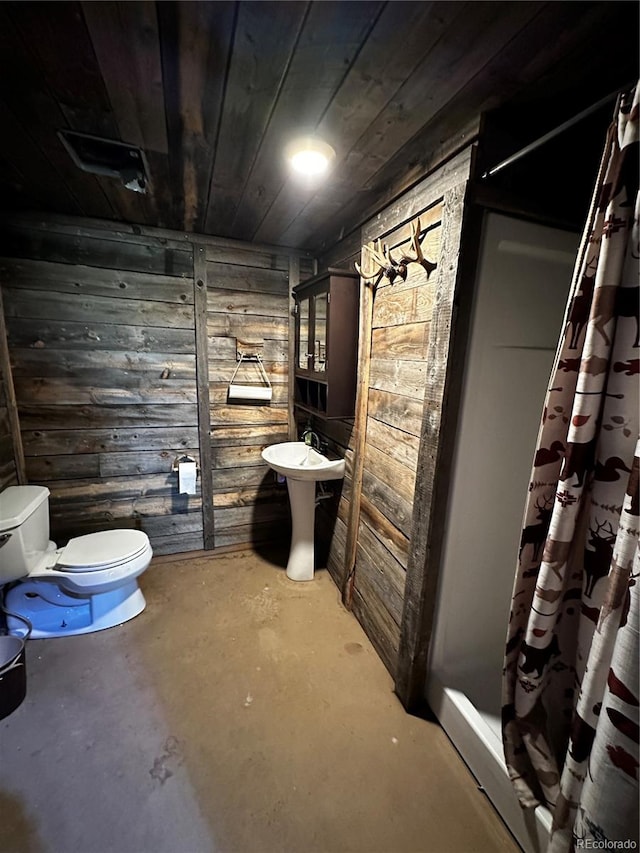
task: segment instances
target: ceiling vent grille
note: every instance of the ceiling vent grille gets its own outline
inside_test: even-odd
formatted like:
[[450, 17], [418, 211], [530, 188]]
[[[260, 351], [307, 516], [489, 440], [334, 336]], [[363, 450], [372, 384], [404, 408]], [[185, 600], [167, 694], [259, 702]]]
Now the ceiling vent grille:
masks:
[[58, 135], [72, 159], [79, 168], [89, 173], [120, 179], [126, 188], [136, 192], [146, 193], [148, 182], [148, 169], [143, 149], [125, 143], [68, 130], [60, 130]]

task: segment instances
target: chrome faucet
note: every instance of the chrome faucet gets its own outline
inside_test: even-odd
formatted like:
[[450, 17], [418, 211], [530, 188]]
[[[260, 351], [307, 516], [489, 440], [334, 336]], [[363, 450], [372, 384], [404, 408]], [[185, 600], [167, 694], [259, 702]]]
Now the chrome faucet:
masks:
[[321, 439], [318, 433], [313, 430], [309, 424], [304, 430], [301, 437], [303, 442], [307, 445], [313, 448], [319, 452], [323, 452], [327, 445]]
[[312, 426], [307, 426], [302, 433], [301, 437], [303, 442], [307, 445], [312, 447], [318, 451], [320, 447], [320, 440], [319, 435], [310, 427]]

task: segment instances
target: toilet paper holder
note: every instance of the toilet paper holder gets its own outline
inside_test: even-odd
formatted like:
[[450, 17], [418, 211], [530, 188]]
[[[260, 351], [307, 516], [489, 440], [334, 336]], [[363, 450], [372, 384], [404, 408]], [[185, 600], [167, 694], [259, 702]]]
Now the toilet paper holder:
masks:
[[172, 464], [171, 471], [175, 473], [179, 472], [179, 464], [185, 462], [194, 462], [196, 465], [196, 475], [200, 472], [200, 467], [196, 459], [192, 456], [185, 454], [176, 456]]

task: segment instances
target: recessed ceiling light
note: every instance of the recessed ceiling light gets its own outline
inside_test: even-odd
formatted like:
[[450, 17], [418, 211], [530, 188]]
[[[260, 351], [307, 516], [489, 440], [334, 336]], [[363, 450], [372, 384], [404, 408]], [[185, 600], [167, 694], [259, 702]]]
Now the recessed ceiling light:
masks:
[[292, 169], [298, 174], [307, 178], [317, 178], [326, 173], [335, 155], [335, 151], [328, 143], [311, 136], [304, 136], [297, 139], [288, 144], [285, 151], [286, 157]]

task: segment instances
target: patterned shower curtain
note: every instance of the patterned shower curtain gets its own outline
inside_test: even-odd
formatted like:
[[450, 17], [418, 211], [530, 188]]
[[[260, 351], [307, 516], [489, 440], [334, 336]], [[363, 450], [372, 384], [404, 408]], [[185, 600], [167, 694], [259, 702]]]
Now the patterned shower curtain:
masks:
[[614, 849], [622, 842], [638, 842], [638, 715], [640, 695], [638, 669], [639, 593], [639, 384], [640, 366], [639, 291], [638, 96], [640, 83], [634, 92], [620, 96], [616, 119], [610, 129], [588, 220], [578, 257], [564, 325], [544, 406], [526, 506], [508, 630], [503, 681], [503, 741], [508, 771], [523, 808], [547, 804], [554, 815], [549, 853], [589, 848]]

